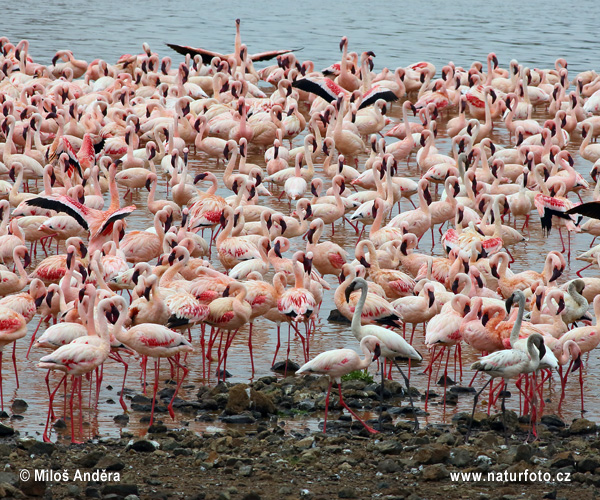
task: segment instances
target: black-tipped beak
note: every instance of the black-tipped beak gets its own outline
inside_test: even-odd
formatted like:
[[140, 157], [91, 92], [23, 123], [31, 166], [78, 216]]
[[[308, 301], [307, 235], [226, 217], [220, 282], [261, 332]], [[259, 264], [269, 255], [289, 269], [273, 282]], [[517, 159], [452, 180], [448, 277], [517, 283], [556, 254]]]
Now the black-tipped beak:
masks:
[[564, 298], [560, 298], [558, 302], [557, 314], [561, 314], [563, 310], [564, 310], [566, 306]]
[[135, 269], [130, 280], [136, 285], [138, 284], [139, 277], [140, 275], [139, 270]]
[[354, 290], [355, 286], [355, 283], [353, 282], [346, 288], [345, 293], [345, 298], [346, 302], [349, 302], [351, 294]]
[[230, 289], [230, 287], [228, 286], [224, 289], [223, 293], [223, 297], [229, 297]]
[[143, 294], [147, 301], [150, 301], [150, 297], [151, 287], [145, 287]]
[[176, 253], [175, 252], [171, 252], [169, 255], [168, 260], [169, 265], [172, 266], [175, 261], [176, 257]]
[[371, 266], [372, 265], [368, 262], [366, 260], [364, 256], [361, 256], [359, 260], [360, 263], [367, 269], [369, 269]]
[[48, 307], [52, 307], [52, 300], [55, 292], [52, 290], [46, 294], [46, 303]]
[[31, 257], [29, 253], [29, 252], [26, 251], [24, 255], [23, 264], [26, 269], [31, 263]]
[[273, 248], [274, 250], [275, 255], [280, 258], [282, 258], [281, 249], [280, 250], [281, 245], [280, 241], [276, 241]]
[[498, 273], [497, 266], [492, 265], [491, 268], [491, 272], [494, 277], [498, 279], [500, 279], [500, 277]]
[[73, 253], [72, 252], [68, 252], [67, 255], [66, 262], [67, 268], [68, 270], [71, 266], [72, 261], [73, 257]]
[[435, 302], [435, 296], [433, 291], [429, 289], [428, 294], [429, 299], [429, 303], [428, 307], [431, 308]]
[[459, 282], [456, 278], [452, 283], [451, 287], [451, 291], [455, 294], [459, 293], [458, 292], [458, 288]]
[[571, 372], [575, 372], [576, 370], [580, 369], [582, 364], [581, 359], [581, 355], [578, 355], [576, 359], [574, 360]]
[[380, 344], [376, 344], [373, 354], [373, 361], [377, 360], [381, 355], [381, 349]]
[[40, 307], [42, 303], [46, 296], [47, 295], [43, 295], [35, 299], [35, 305], [36, 309]]

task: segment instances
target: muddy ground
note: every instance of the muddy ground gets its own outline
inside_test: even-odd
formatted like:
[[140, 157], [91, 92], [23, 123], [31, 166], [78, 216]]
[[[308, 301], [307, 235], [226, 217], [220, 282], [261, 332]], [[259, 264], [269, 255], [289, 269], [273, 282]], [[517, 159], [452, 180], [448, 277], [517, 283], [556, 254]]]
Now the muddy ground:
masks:
[[[175, 498], [218, 500], [311, 500], [339, 498], [376, 499], [461, 498], [476, 499], [559, 498], [584, 500], [598, 497], [600, 489], [600, 441], [597, 424], [581, 418], [568, 423], [548, 414], [536, 425], [537, 439], [526, 444], [530, 427], [525, 418], [517, 419], [515, 412], [507, 412], [508, 447], [505, 443], [502, 420], [499, 414], [476, 413], [470, 438], [464, 443], [470, 414], [457, 413], [451, 425], [423, 425], [415, 433], [406, 395], [398, 382], [386, 383], [382, 432], [372, 435], [340, 411], [339, 401], [332, 391], [327, 433], [297, 425], [292, 432], [283, 428], [292, 420], [317, 422], [323, 415], [327, 379], [311, 376], [304, 378], [263, 377], [250, 386], [222, 383], [213, 388], [201, 387], [195, 401], [176, 400], [177, 413], [188, 418], [215, 422], [214, 431], [197, 434], [183, 428], [174, 429], [165, 412], [142, 439], [124, 431], [120, 439], [99, 438], [82, 444], [69, 444], [68, 423], [61, 421], [65, 435], [55, 444], [18, 436], [6, 419], [0, 426], [0, 457], [4, 466], [0, 471], [0, 498], [40, 497], [49, 499], [76, 498], [128, 499]], [[379, 404], [379, 385], [360, 380], [343, 382], [345, 401], [361, 415], [368, 409], [375, 414]], [[139, 395], [130, 397], [135, 412], [148, 412], [148, 401]], [[482, 473], [482, 480], [464, 481], [454, 473]], [[172, 390], [167, 386], [162, 390], [159, 411], [164, 409]], [[36, 469], [45, 472], [45, 478], [34, 477]], [[24, 482], [23, 470], [30, 472], [30, 479]], [[378, 428], [377, 418], [368, 422]], [[421, 396], [413, 389], [415, 399]]]

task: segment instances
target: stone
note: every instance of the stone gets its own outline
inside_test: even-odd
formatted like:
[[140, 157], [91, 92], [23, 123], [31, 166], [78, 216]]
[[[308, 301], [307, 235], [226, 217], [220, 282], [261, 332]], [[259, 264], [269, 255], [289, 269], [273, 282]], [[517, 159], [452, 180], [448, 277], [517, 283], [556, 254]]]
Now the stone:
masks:
[[392, 441], [385, 441], [377, 444], [376, 447], [377, 451], [384, 455], [397, 455], [401, 453], [403, 449], [403, 447], [400, 443]]
[[425, 465], [443, 463], [449, 458], [450, 453], [450, 449], [447, 445], [432, 444], [421, 447], [417, 450], [413, 458], [419, 464], [427, 464]]
[[250, 465], [244, 465], [239, 468], [239, 475], [246, 477], [247, 477], [251, 476], [253, 471], [253, 467]]
[[377, 470], [384, 473], [393, 473], [397, 472], [400, 468], [399, 464], [394, 460], [392, 459], [387, 459], [380, 462], [377, 467]]
[[238, 415], [232, 415], [220, 417], [220, 420], [225, 423], [236, 424], [248, 424], [256, 422], [256, 420], [251, 414], [246, 413]]
[[22, 399], [15, 399], [11, 407], [11, 408], [13, 412], [18, 414], [22, 413], [26, 411], [28, 407], [28, 405], [26, 401]]
[[448, 461], [452, 465], [458, 467], [464, 467], [472, 463], [474, 457], [472, 452], [465, 448], [459, 447], [460, 448], [455, 448], [450, 451], [450, 455]]
[[423, 480], [428, 481], [435, 481], [447, 478], [450, 474], [446, 467], [442, 464], [436, 464], [425, 467], [422, 472], [422, 476]]
[[570, 451], [566, 451], [561, 453], [556, 454], [550, 464], [550, 468], [562, 468], [566, 467], [573, 466], [575, 462], [573, 455]]
[[104, 496], [113, 494], [118, 496], [125, 497], [129, 495], [139, 495], [138, 486], [135, 484], [117, 483], [119, 484], [109, 484], [105, 485], [102, 489], [102, 493]]
[[50, 457], [55, 450], [57, 446], [53, 443], [49, 443], [37, 441], [29, 448], [29, 453], [35, 455], [41, 455], [46, 454]]
[[296, 442], [295, 445], [298, 448], [302, 450], [308, 449], [312, 447], [315, 441], [315, 440], [314, 436], [309, 436], [307, 437], [302, 439]]
[[238, 384], [230, 388], [229, 396], [225, 410], [226, 414], [231, 415], [237, 415], [249, 409], [250, 402], [248, 386], [244, 384]]
[[594, 432], [597, 430], [597, 426], [595, 423], [588, 420], [584, 418], [580, 418], [575, 420], [574, 420], [569, 429], [570, 434], [586, 434]]
[[555, 427], [562, 428], [566, 427], [566, 425], [564, 421], [557, 416], [555, 415], [545, 415], [541, 417], [541, 423], [549, 427]]
[[131, 446], [132, 449], [138, 452], [154, 452], [156, 448], [154, 444], [151, 442], [147, 440], [139, 440], [134, 442]]
[[125, 414], [121, 414], [113, 417], [113, 421], [119, 425], [121, 426], [125, 426], [128, 424], [129, 420], [129, 416]]
[[46, 490], [47, 486], [45, 481], [35, 481], [33, 474], [28, 481], [20, 481], [19, 488], [25, 495], [35, 497], [43, 497]]
[[355, 488], [351, 486], [345, 486], [347, 487], [342, 487], [338, 492], [338, 497], [341, 498], [357, 498], [357, 494]]
[[242, 500], [261, 500], [261, 498], [262, 498], [260, 494], [256, 492], [252, 492], [245, 494], [242, 498]]
[[527, 444], [518, 445], [515, 453], [514, 460], [516, 462], [524, 461], [529, 462], [533, 453], [531, 446]]
[[74, 461], [77, 465], [86, 468], [91, 468], [95, 466], [98, 462], [105, 454], [105, 452], [98, 450], [96, 450], [89, 453], [86, 453], [79, 458]]
[[592, 472], [596, 470], [600, 465], [600, 460], [598, 456], [587, 456], [580, 460], [576, 463], [576, 467], [577, 471], [582, 472]]
[[[287, 370], [287, 373], [295, 373], [300, 367], [298, 364], [288, 359], [288, 360], [275, 363], [271, 368], [271, 371], [285, 373]], [[287, 369], [285, 368], [287, 363]]]
[[259, 412], [263, 417], [276, 414], [277, 410], [272, 397], [269, 395], [259, 391], [257, 391], [252, 388], [250, 391], [251, 408], [255, 411]]
[[95, 467], [102, 470], [106, 470], [107, 472], [114, 471], [119, 471], [124, 469], [125, 464], [117, 458], [111, 455], [104, 455], [97, 463]]
[[0, 437], [6, 437], [11, 436], [15, 434], [15, 430], [13, 428], [0, 423]]

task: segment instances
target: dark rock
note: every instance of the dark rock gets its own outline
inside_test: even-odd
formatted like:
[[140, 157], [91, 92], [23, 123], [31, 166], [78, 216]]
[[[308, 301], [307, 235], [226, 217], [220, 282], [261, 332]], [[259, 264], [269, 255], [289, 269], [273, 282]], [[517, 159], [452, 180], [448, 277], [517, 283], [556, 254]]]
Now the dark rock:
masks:
[[9, 418], [9, 414], [6, 411], [0, 410], [0, 419], [5, 419]]
[[435, 481], [447, 478], [450, 474], [446, 467], [442, 464], [434, 464], [436, 465], [431, 465], [424, 468], [422, 472], [422, 476], [423, 480], [428, 481]]
[[152, 402], [152, 398], [142, 394], [135, 394], [131, 400], [132, 403], [145, 404], [151, 404]]
[[85, 494], [87, 498], [101, 498], [101, 496], [100, 491], [96, 488], [91, 487], [87, 487], [85, 491]]
[[155, 434], [160, 434], [168, 432], [168, 430], [167, 426], [162, 423], [156, 423], [154, 424], [148, 428], [148, 433]]
[[529, 462], [533, 453], [532, 447], [527, 444], [522, 444], [517, 446], [514, 458], [514, 462], [520, 462], [522, 461]]
[[[134, 411], [144, 412], [148, 412], [148, 413], [152, 411], [152, 404], [140, 404], [132, 403], [130, 408]], [[154, 410], [155, 413], [164, 413], [167, 411], [167, 407], [156, 404]]]
[[204, 410], [213, 411], [217, 410], [219, 409], [219, 405], [216, 400], [212, 398], [207, 398], [209, 399], [205, 399], [200, 402], [200, 409]]
[[458, 467], [464, 467], [472, 463], [474, 457], [472, 452], [465, 448], [458, 447], [460, 448], [455, 448], [450, 451], [450, 455], [448, 461], [452, 465]]
[[[288, 359], [289, 360], [281, 361], [276, 363], [271, 367], [271, 371], [281, 373], [285, 373], [287, 370], [287, 373], [295, 373], [300, 367], [298, 364]], [[287, 364], [287, 369], [285, 368]]]
[[242, 413], [244, 414], [224, 416], [220, 417], [220, 420], [225, 423], [236, 424], [248, 424], [256, 422], [256, 419], [252, 415], [247, 413]]
[[15, 430], [13, 428], [0, 423], [0, 437], [6, 437], [11, 436], [15, 434]]
[[155, 445], [151, 442], [147, 440], [139, 440], [135, 442], [131, 445], [131, 449], [138, 452], [154, 452], [156, 449]]
[[455, 393], [461, 394], [462, 393], [467, 394], [476, 392], [476, 389], [473, 387], [467, 387], [455, 385], [449, 389], [450, 392]]
[[53, 443], [40, 442], [36, 441], [28, 450], [30, 454], [36, 455], [40, 455], [45, 454], [50, 456], [56, 450], [56, 445]]
[[599, 457], [595, 456], [588, 456], [577, 462], [576, 467], [577, 471], [582, 472], [592, 472], [600, 466], [600, 461]]
[[263, 416], [272, 415], [277, 413], [277, 410], [273, 401], [273, 398], [269, 395], [251, 388], [250, 392], [251, 406], [252, 409], [258, 412]]
[[557, 496], [557, 490], [553, 490], [553, 491], [547, 493], [542, 497], [543, 499], [556, 500]]
[[248, 493], [242, 497], [242, 500], [261, 500], [261, 495], [256, 492], [251, 492], [249, 493]]
[[377, 467], [377, 470], [383, 473], [394, 473], [401, 469], [399, 465], [395, 460], [391, 459], [386, 459], [379, 463]]
[[456, 384], [450, 377], [446, 375], [442, 375], [438, 381], [437, 384], [439, 386], [451, 386]]
[[226, 370], [220, 369], [215, 373], [215, 375], [219, 381], [224, 379], [231, 378], [232, 376], [232, 374]]
[[424, 446], [417, 450], [413, 457], [417, 464], [436, 464], [445, 462], [450, 457], [450, 449], [448, 446], [437, 444], [433, 444]]
[[[458, 403], [458, 393], [448, 392], [445, 395], [444, 401], [446, 405], [457, 405]], [[443, 404], [441, 401], [439, 404]]]
[[27, 402], [25, 400], [21, 399], [15, 399], [11, 407], [12, 411], [19, 414], [24, 412], [27, 410], [28, 406]]
[[557, 416], [555, 415], [545, 415], [541, 417], [541, 423], [542, 423], [549, 427], [555, 427], [562, 428], [566, 427], [566, 425], [564, 421]]
[[125, 497], [129, 495], [138, 495], [139, 493], [138, 486], [134, 484], [129, 484], [121, 483], [119, 484], [109, 484], [105, 485], [102, 489], [102, 494], [107, 495], [114, 494], [120, 496]]
[[253, 471], [253, 467], [250, 465], [244, 465], [239, 468], [239, 475], [244, 476], [242, 477], [247, 477], [251, 476]]
[[314, 401], [310, 400], [303, 400], [299, 402], [296, 406], [299, 410], [304, 411], [310, 412], [315, 411], [316, 407], [316, 403]]
[[18, 484], [19, 480], [18, 476], [14, 473], [10, 472], [0, 471], [0, 483], [6, 483], [10, 485], [15, 486]]
[[89, 453], [85, 453], [83, 456], [78, 459], [74, 460], [74, 462], [82, 467], [91, 468], [95, 466], [98, 462], [105, 454], [103, 451], [97, 450]]
[[327, 319], [331, 322], [346, 324], [350, 324], [351, 322], [346, 317], [341, 314], [337, 308], [335, 308], [331, 310], [329, 315]]
[[247, 389], [248, 389], [248, 386], [244, 384], [237, 384], [231, 388], [229, 392], [229, 396], [227, 404], [225, 408], [225, 413], [229, 415], [235, 415], [243, 412], [249, 409], [250, 400]]
[[25, 495], [33, 497], [43, 497], [46, 490], [47, 486], [45, 481], [35, 481], [33, 474], [28, 481], [20, 481], [19, 488]]
[[341, 498], [357, 498], [357, 494], [355, 488], [351, 486], [345, 486], [347, 487], [342, 487], [338, 492], [338, 497]]
[[376, 450], [385, 455], [397, 455], [401, 453], [403, 449], [403, 447], [400, 443], [392, 441], [385, 441], [376, 445]]
[[54, 429], [59, 430], [66, 429], [67, 427], [67, 425], [64, 419], [60, 418], [56, 420], [53, 425]]
[[115, 471], [119, 471], [124, 469], [125, 464], [117, 458], [111, 455], [106, 455], [100, 459], [96, 464], [96, 468], [108, 471], [106, 472]]
[[117, 415], [113, 417], [113, 421], [119, 425], [124, 426], [128, 425], [129, 420], [129, 416], [125, 414], [120, 414], [122, 415]]
[[570, 434], [586, 434], [594, 432], [597, 430], [597, 426], [595, 423], [588, 420], [584, 418], [580, 418], [575, 420], [574, 420], [569, 429]]
[[566, 467], [573, 466], [575, 462], [573, 455], [570, 451], [566, 451], [561, 453], [556, 454], [550, 464], [550, 468], [562, 468]]

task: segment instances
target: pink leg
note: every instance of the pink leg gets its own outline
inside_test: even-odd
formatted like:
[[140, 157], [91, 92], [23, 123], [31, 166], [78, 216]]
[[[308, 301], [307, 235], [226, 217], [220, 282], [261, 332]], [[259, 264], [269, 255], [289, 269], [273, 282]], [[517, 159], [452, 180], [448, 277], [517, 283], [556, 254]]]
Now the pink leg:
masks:
[[155, 406], [157, 390], [158, 389], [159, 375], [159, 368], [160, 358], [156, 358], [155, 363], [155, 377], [153, 393], [152, 407], [151, 412], [151, 416], [150, 420], [149, 427], [152, 426]]
[[330, 380], [326, 397], [325, 404], [325, 412], [323, 429], [323, 433], [327, 432], [326, 431], [326, 426], [328, 413], [329, 401], [330, 394], [333, 382]]
[[339, 383], [338, 386], [340, 401], [341, 405], [349, 411], [351, 415], [353, 415], [365, 428], [369, 433], [374, 434], [378, 433], [378, 431], [372, 428], [365, 423], [355, 412], [350, 409], [344, 401], [342, 396], [341, 383]]

